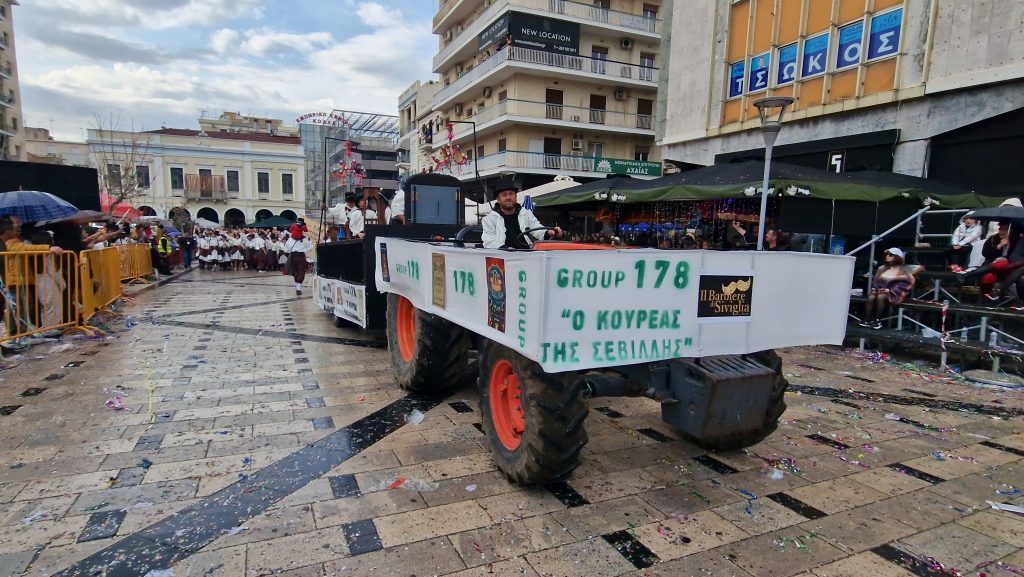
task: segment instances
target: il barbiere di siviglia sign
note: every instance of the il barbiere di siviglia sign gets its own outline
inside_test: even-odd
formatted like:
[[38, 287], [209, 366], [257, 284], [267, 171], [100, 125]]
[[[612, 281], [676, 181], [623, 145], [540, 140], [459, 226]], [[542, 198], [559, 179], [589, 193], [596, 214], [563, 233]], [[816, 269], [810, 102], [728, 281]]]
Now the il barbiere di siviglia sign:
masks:
[[646, 176], [662, 176], [662, 164], [657, 162], [640, 161], [598, 157], [594, 159], [593, 171], [601, 173]]
[[[842, 343], [845, 333], [854, 258], [805, 253], [630, 250], [508, 252], [377, 238], [375, 283], [381, 292], [393, 292], [408, 298], [416, 307], [452, 321], [476, 333], [517, 350], [551, 372], [655, 362], [675, 358], [750, 353], [778, 347]], [[806, 286], [814, 286], [814, 299], [792, 298]]]

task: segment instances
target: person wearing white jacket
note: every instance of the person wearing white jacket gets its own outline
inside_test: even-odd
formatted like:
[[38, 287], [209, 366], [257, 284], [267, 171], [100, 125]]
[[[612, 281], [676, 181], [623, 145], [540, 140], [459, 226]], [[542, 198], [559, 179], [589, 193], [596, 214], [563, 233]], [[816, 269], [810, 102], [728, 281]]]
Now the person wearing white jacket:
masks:
[[975, 242], [981, 239], [983, 228], [975, 217], [966, 216], [961, 219], [960, 224], [953, 233], [950, 246], [946, 250], [946, 256], [947, 264], [952, 272], [962, 272], [967, 265]]
[[484, 248], [507, 248], [530, 249], [535, 241], [551, 238], [561, 239], [563, 235], [562, 229], [558, 227], [548, 230], [533, 231], [523, 235], [525, 231], [544, 227], [532, 212], [517, 203], [517, 190], [511, 180], [498, 185], [495, 189], [497, 201], [494, 210], [486, 215], [481, 222], [483, 231], [482, 236]]

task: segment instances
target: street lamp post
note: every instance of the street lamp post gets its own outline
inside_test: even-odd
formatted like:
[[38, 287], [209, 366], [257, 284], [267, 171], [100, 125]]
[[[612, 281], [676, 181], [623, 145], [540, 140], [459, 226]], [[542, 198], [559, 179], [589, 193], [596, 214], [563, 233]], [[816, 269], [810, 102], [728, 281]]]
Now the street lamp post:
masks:
[[487, 192], [481, 181], [478, 166], [478, 155], [477, 140], [476, 123], [475, 121], [455, 120], [448, 120], [450, 124], [470, 124], [472, 129], [473, 150], [474, 170], [477, 183], [481, 188], [483, 192], [485, 202], [489, 202]]
[[762, 133], [765, 144], [765, 157], [759, 220], [757, 251], [764, 251], [764, 239], [766, 232], [767, 207], [771, 160], [773, 147], [780, 131], [786, 107], [794, 103], [795, 99], [788, 97], [769, 97], [754, 101], [753, 105], [757, 107], [761, 122]]

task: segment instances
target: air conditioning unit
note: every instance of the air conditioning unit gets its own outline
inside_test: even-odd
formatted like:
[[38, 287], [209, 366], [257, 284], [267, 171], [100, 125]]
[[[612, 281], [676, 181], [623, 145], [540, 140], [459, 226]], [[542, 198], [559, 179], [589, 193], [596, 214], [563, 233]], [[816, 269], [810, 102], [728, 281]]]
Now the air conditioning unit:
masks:
[[451, 41], [453, 37], [453, 34], [451, 30], [449, 30], [444, 33], [444, 40], [447, 41]]
[[490, 98], [492, 94], [492, 88], [488, 86], [483, 89], [483, 97], [486, 98]]
[[571, 143], [571, 146], [573, 150], [582, 150], [584, 146], [584, 141], [581, 139], [573, 139]]
[[633, 38], [623, 37], [620, 44], [623, 49], [632, 49], [634, 43]]
[[616, 87], [614, 93], [614, 98], [617, 100], [625, 100], [626, 96], [626, 92], [625, 88], [621, 87]]
[[457, 103], [454, 107], [454, 114], [457, 116], [462, 114], [463, 112], [463, 105]]

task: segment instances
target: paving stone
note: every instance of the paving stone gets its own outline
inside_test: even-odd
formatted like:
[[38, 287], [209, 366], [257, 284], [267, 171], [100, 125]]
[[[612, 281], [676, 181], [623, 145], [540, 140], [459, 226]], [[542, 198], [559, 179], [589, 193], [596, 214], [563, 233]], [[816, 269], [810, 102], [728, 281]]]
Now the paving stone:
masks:
[[609, 544], [604, 539], [594, 538], [565, 545], [530, 554], [526, 556], [531, 566], [542, 575], [585, 575], [589, 577], [612, 577], [634, 569], [634, 566]]
[[[750, 574], [729, 561], [720, 550], [715, 549], [697, 553], [680, 558], [665, 561], [648, 568], [638, 570], [625, 574], [629, 577], [750, 577]], [[799, 577], [814, 577], [809, 575]]]
[[856, 482], [848, 477], [842, 478], [788, 490], [787, 493], [811, 506], [830, 514], [886, 499], [886, 494]]
[[463, 502], [412, 511], [375, 519], [381, 541], [385, 547], [389, 547], [429, 539], [440, 536], [453, 534], [489, 525], [492, 521], [482, 507], [474, 502]]
[[631, 496], [618, 499], [585, 505], [555, 512], [551, 516], [559, 521], [576, 539], [584, 539], [644, 525], [664, 519], [665, 515], [636, 496]]
[[788, 577], [818, 566], [829, 563], [847, 555], [842, 550], [812, 536], [798, 527], [793, 527], [734, 542], [719, 549], [725, 557], [755, 577]]
[[444, 575], [465, 569], [465, 565], [455, 549], [447, 538], [438, 538], [395, 547], [386, 547], [381, 550], [349, 558], [329, 562], [325, 564], [326, 574], [336, 576], [349, 575], [353, 576], [372, 575], [376, 577], [409, 577], [413, 575]]
[[930, 491], [919, 491], [910, 494], [902, 495], [863, 507], [877, 513], [886, 516], [913, 527], [920, 531], [932, 528], [955, 521], [975, 510], [957, 501], [936, 494]]
[[878, 513], [876, 508], [864, 507], [846, 511], [824, 518], [805, 522], [799, 526], [807, 531], [816, 533], [819, 538], [851, 554], [861, 552], [915, 533], [916, 529], [897, 520]]
[[400, 489], [386, 491], [380, 491], [353, 497], [338, 499], [327, 499], [316, 502], [313, 506], [314, 514], [318, 528], [334, 526], [355, 522], [364, 519], [371, 519], [426, 508], [427, 504], [417, 492]]
[[468, 568], [483, 565], [494, 564], [511, 557], [515, 557], [569, 543], [575, 540], [551, 515], [543, 515], [522, 520], [496, 524], [449, 536]]
[[564, 509], [566, 505], [555, 496], [545, 489], [541, 488], [528, 488], [489, 497], [478, 498], [477, 503], [487, 513], [494, 522], [504, 522], [543, 514]]
[[914, 574], [870, 552], [865, 552], [813, 569], [812, 574], [817, 577], [860, 577], [869, 575], [873, 577], [914, 577]]
[[739, 502], [713, 509], [714, 513], [751, 535], [756, 535], [778, 530], [805, 522], [806, 517], [762, 495], [757, 500]]
[[247, 574], [271, 574], [278, 571], [288, 570], [341, 558], [348, 556], [348, 549], [341, 529], [337, 527], [330, 528], [246, 544], [246, 556]]
[[961, 518], [956, 522], [990, 537], [1017, 547], [1024, 548], [1024, 517], [1001, 511], [996, 511], [991, 509]]
[[973, 567], [980, 563], [1003, 557], [1015, 552], [1017, 547], [993, 538], [958, 524], [952, 524], [939, 527], [902, 539], [901, 542], [913, 553], [930, 557], [949, 567]]

